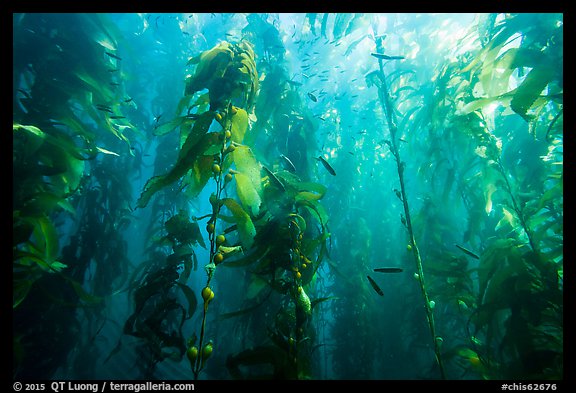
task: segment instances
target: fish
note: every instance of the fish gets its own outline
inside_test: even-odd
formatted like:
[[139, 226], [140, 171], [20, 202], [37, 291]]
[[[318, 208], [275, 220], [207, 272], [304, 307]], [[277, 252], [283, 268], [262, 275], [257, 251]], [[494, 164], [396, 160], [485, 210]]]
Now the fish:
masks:
[[115, 113], [108, 107], [103, 107], [97, 106], [97, 108], [98, 110], [110, 113]]
[[344, 54], [345, 57], [352, 53], [352, 52], [361, 41], [368, 37], [368, 34], [367, 34], [355, 41], [350, 44]]
[[289, 171], [295, 173], [296, 171], [296, 169], [294, 165], [291, 160], [287, 157], [285, 155], [281, 154], [280, 157], [283, 161], [285, 165]]
[[388, 60], [398, 60], [405, 59], [405, 57], [403, 56], [389, 56], [384, 54], [378, 53], [371, 53], [372, 56], [379, 59]]
[[119, 119], [123, 119], [127, 117], [123, 116], [118, 116], [114, 115], [116, 116], [111, 116], [108, 118], [112, 119], [116, 119], [114, 120]]
[[313, 102], [317, 102], [318, 100], [316, 96], [310, 92], [306, 94], [308, 95], [308, 96]]
[[107, 51], [104, 53], [110, 57], [115, 59], [118, 60], [122, 60], [122, 58], [114, 54]]
[[285, 187], [275, 174], [271, 172], [266, 166], [262, 165], [262, 167], [265, 171], [269, 177], [271, 181], [271, 183], [273, 183], [279, 188], [283, 191], [286, 191]]
[[315, 159], [321, 162], [326, 169], [331, 175], [336, 176], [336, 172], [335, 171], [329, 163], [321, 156], [320, 156], [316, 158]]
[[286, 80], [286, 82], [293, 86], [300, 87], [298, 86], [302, 86], [302, 83], [296, 81], [290, 80]]
[[124, 100], [124, 103], [128, 103], [134, 100], [132, 99], [134, 98], [128, 98]]
[[377, 284], [371, 277], [367, 275], [367, 277], [372, 287], [380, 296], [384, 296], [384, 294], [382, 290]]
[[403, 269], [401, 268], [392, 267], [388, 267], [386, 268], [374, 268], [374, 272], [385, 273], [398, 273], [403, 272]]
[[456, 244], [454, 245], [466, 254], [476, 259], [480, 259], [480, 257], [476, 254], [469, 250], [459, 245]]

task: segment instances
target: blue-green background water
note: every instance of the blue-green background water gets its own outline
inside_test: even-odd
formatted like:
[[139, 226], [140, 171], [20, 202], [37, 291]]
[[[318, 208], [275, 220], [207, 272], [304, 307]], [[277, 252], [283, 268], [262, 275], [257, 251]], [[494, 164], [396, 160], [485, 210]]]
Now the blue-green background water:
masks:
[[[196, 57], [224, 42], [250, 42], [259, 81], [252, 107], [234, 97], [233, 105], [247, 109], [249, 124], [243, 141], [257, 161], [263, 188], [258, 191], [273, 219], [275, 202], [282, 198], [264, 166], [292, 185], [283, 156], [290, 158], [304, 191], [316, 193], [306, 211], [310, 265], [300, 278], [277, 258], [270, 269], [254, 262], [270, 249], [297, 249], [277, 235], [262, 240], [265, 220], [243, 206], [257, 226], [253, 254], [234, 230], [227, 234], [227, 245], [243, 245], [243, 252], [219, 264], [210, 283], [215, 295], [206, 314], [206, 340], [213, 340], [214, 352], [198, 375], [200, 379], [260, 378], [343, 379], [559, 379], [563, 374], [563, 14], [185, 14], [13, 14], [13, 285], [13, 378], [96, 379], [193, 379], [186, 353], [189, 337], [200, 336], [204, 302], [200, 294], [208, 279], [204, 266], [210, 262], [210, 240], [205, 228], [212, 209], [210, 196], [219, 185], [211, 176], [197, 193], [190, 190], [189, 172], [153, 195], [146, 207], [137, 204], [150, 178], [168, 173], [179, 161], [186, 137], [172, 120], [187, 114], [198, 115], [215, 108], [192, 103], [210, 89], [200, 89], [185, 100], [187, 82], [208, 59]], [[183, 274], [184, 263], [174, 263], [168, 256], [176, 253], [167, 239], [166, 221], [180, 213], [201, 230], [184, 255], [193, 253], [197, 268]], [[304, 326], [293, 320], [297, 294], [277, 288], [279, 277], [304, 290], [314, 304]], [[138, 309], [137, 288], [156, 281], [163, 283], [140, 292], [151, 297]], [[240, 200], [234, 179], [221, 196]], [[218, 234], [234, 223], [221, 220], [215, 229]], [[208, 132], [221, 132], [222, 126], [214, 119]], [[397, 268], [402, 271], [381, 273], [374, 268]], [[321, 155], [335, 176], [317, 159]]]

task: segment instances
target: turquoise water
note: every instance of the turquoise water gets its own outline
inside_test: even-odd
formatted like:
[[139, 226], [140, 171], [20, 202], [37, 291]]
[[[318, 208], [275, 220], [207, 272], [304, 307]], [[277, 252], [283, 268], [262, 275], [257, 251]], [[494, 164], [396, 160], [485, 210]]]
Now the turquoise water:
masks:
[[219, 14], [13, 14], [13, 379], [364, 379], [561, 379], [563, 370], [563, 14], [347, 14], [343, 13]]

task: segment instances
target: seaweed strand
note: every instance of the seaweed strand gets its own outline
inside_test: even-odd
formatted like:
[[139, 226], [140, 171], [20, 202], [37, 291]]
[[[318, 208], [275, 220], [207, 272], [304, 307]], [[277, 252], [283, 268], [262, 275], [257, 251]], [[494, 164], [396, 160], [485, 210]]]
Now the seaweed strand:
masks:
[[[421, 257], [414, 236], [406, 193], [404, 179], [404, 173], [405, 163], [401, 161], [399, 151], [397, 144], [397, 123], [395, 115], [386, 82], [384, 70], [384, 64], [382, 59], [378, 59], [381, 84], [378, 89], [380, 101], [385, 113], [387, 121], [390, 137], [390, 141], [388, 145], [396, 161], [401, 194], [409, 240], [415, 260], [418, 276], [418, 280], [424, 299], [427, 320], [434, 344], [435, 357], [439, 367], [442, 379], [446, 379], [446, 375], [442, 359], [440, 347], [441, 340], [437, 339], [436, 331], [433, 312], [425, 283]], [[378, 52], [383, 53], [382, 48], [378, 48]]]

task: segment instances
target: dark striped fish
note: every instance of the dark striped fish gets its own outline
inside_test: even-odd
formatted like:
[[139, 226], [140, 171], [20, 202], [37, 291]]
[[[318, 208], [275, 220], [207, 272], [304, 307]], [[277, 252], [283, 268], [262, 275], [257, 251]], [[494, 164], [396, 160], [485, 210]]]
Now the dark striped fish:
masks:
[[336, 176], [336, 172], [335, 171], [329, 163], [321, 156], [320, 156], [316, 158], [315, 159], [321, 162], [326, 169], [331, 175]]
[[101, 105], [97, 104], [96, 107], [98, 110], [110, 113], [114, 113], [110, 107], [105, 105]]
[[306, 94], [308, 95], [308, 96], [313, 102], [317, 102], [318, 100], [316, 96], [310, 92]]
[[378, 58], [378, 59], [389, 60], [400, 60], [406, 58], [403, 56], [389, 56], [384, 54], [376, 53], [371, 53], [372, 56]]
[[384, 296], [384, 294], [382, 290], [377, 284], [371, 277], [367, 275], [367, 277], [370, 283], [373, 288], [380, 296]]
[[122, 60], [122, 58], [114, 54], [109, 52], [105, 52], [108, 56], [117, 60]]
[[480, 257], [476, 254], [469, 250], [459, 245], [455, 244], [455, 246], [465, 253], [473, 258], [478, 259], [480, 259]]
[[403, 272], [403, 269], [401, 268], [390, 267], [388, 268], [376, 268], [375, 267], [374, 272], [385, 273], [398, 273]]

